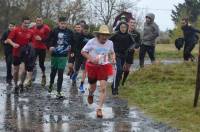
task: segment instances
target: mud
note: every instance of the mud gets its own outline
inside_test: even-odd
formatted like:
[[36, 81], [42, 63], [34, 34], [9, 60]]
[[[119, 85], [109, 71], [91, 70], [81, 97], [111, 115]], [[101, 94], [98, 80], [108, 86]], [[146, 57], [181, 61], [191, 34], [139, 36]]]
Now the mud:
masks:
[[[175, 132], [179, 130], [169, 127], [162, 123], [156, 123], [150, 118], [146, 116], [137, 108], [128, 108], [128, 102], [119, 98], [108, 96], [103, 110], [104, 115], [104, 119], [96, 119], [96, 108], [98, 101], [98, 90], [95, 94], [95, 100], [93, 105], [88, 105], [87, 100], [87, 94], [89, 93], [82, 94], [79, 92], [77, 87], [72, 87], [71, 82], [67, 76], [64, 76], [63, 91], [66, 99], [60, 100], [56, 99], [55, 94], [49, 95], [46, 89], [40, 86], [40, 81], [41, 77], [38, 75], [33, 88], [29, 89], [22, 93], [17, 96], [13, 94], [13, 88], [5, 85], [5, 64], [1, 62], [0, 65], [0, 108], [0, 131], [17, 132], [82, 132]], [[47, 75], [49, 75], [50, 71], [49, 63], [47, 63], [48, 66], [47, 71]], [[85, 84], [86, 89], [89, 85]], [[77, 86], [80, 84], [77, 82]], [[38, 73], [40, 71], [38, 68]]]

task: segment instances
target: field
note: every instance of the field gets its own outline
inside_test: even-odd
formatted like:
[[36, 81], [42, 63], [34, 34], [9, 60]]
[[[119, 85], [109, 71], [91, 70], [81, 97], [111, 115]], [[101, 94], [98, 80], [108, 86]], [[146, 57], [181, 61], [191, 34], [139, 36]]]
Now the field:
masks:
[[[167, 59], [182, 59], [183, 55], [183, 50], [182, 48], [179, 52], [175, 47], [174, 44], [160, 44], [156, 45], [156, 57], [158, 60]], [[196, 46], [192, 53], [196, 56], [197, 56], [198, 52], [198, 45], [196, 45]], [[136, 52], [136, 58], [138, 58], [139, 54], [138, 56], [138, 52]]]

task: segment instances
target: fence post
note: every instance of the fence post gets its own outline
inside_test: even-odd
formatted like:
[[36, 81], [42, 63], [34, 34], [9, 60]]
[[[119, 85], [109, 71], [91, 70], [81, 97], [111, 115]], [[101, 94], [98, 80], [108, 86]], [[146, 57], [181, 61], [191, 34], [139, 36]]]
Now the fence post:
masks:
[[196, 83], [195, 95], [194, 100], [194, 107], [197, 107], [198, 103], [198, 100], [200, 92], [200, 40], [199, 43], [199, 47], [198, 60], [197, 74]]

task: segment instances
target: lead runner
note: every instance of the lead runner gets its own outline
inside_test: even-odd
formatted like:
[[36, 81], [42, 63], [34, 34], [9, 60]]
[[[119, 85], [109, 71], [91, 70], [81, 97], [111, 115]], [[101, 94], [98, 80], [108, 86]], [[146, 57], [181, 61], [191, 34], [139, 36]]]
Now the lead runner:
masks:
[[93, 95], [96, 89], [97, 83], [97, 81], [100, 81], [100, 91], [99, 104], [96, 113], [98, 118], [102, 118], [103, 116], [102, 109], [104, 102], [106, 98], [106, 94], [107, 80], [109, 76], [113, 74], [112, 65], [112, 63], [115, 63], [115, 55], [113, 46], [113, 42], [109, 40], [108, 39], [110, 35], [110, 33], [108, 28], [106, 25], [102, 25], [97, 33], [96, 31], [96, 37], [88, 41], [88, 42], [84, 47], [82, 50], [82, 54], [87, 60], [86, 65], [86, 69], [88, 76], [88, 81], [90, 85], [88, 99], [88, 103], [91, 104], [93, 103]]

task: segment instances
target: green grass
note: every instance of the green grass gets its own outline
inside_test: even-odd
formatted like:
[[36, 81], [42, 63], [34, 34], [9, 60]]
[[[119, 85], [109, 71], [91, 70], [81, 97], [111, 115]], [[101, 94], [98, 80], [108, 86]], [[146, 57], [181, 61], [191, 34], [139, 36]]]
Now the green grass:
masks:
[[[175, 47], [174, 44], [157, 44], [156, 47], [156, 58], [160, 60], [161, 59], [179, 59], [183, 57], [183, 47], [182, 50], [178, 51]], [[196, 45], [196, 46], [192, 53], [196, 56], [197, 56], [198, 52], [198, 45]], [[138, 58], [138, 53], [136, 53], [136, 58]]]
[[122, 98], [128, 99], [130, 106], [137, 106], [143, 110], [147, 115], [151, 115], [155, 120], [163, 122], [172, 126], [180, 129], [184, 132], [200, 132], [200, 107], [196, 108], [197, 109], [193, 108], [193, 102], [195, 85], [196, 71], [196, 64], [192, 63], [188, 63], [184, 64], [160, 65], [149, 66], [142, 70], [136, 72], [131, 75], [128, 80], [126, 85], [121, 89], [120, 94]]
[[[182, 58], [183, 54], [183, 47], [182, 50], [178, 51], [173, 44], [158, 44], [156, 47], [156, 55], [157, 57], [162, 59], [163, 58], [173, 58], [171, 59], [176, 58]], [[198, 53], [198, 45], [196, 45], [196, 46], [192, 53], [196, 56]]]

